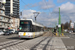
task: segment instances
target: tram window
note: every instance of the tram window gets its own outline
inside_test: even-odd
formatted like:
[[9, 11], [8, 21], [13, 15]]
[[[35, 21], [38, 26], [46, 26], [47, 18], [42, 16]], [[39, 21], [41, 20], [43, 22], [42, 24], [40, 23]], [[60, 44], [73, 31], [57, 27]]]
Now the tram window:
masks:
[[43, 28], [42, 28], [38, 26], [32, 25], [32, 29], [31, 27], [33, 33], [34, 32], [38, 32], [43, 31]]

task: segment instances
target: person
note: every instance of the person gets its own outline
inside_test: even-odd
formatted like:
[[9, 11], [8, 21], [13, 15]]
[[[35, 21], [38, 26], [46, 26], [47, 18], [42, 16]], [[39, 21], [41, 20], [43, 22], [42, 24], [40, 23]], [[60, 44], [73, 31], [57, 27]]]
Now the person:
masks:
[[56, 33], [56, 29], [54, 28], [53, 34], [55, 35]]
[[56, 29], [54, 29], [55, 34], [56, 33]]

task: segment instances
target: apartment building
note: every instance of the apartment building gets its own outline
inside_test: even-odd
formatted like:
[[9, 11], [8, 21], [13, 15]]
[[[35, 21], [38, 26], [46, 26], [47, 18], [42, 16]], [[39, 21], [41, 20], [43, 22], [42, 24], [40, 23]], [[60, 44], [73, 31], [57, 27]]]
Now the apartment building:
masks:
[[19, 26], [20, 20], [19, 18], [12, 17], [10, 21], [11, 21], [11, 27], [10, 25], [11, 29], [18, 30]]
[[11, 17], [5, 15], [5, 0], [0, 0], [0, 30], [4, 30], [2, 29], [7, 28], [10, 26], [10, 19]]
[[5, 11], [5, 15], [7, 15], [12, 14], [13, 16], [14, 17], [19, 18], [19, 0], [6, 0], [5, 8], [6, 10]]

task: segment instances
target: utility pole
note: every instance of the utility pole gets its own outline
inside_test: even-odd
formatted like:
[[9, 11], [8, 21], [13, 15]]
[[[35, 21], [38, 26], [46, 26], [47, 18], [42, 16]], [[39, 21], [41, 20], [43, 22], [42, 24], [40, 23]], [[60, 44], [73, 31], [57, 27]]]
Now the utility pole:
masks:
[[61, 33], [61, 18], [60, 11], [60, 7], [59, 10], [59, 37]]

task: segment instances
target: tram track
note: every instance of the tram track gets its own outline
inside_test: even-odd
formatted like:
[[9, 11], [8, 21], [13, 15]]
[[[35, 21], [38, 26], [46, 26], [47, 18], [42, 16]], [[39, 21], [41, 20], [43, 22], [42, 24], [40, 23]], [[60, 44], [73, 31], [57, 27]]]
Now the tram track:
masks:
[[11, 40], [13, 41], [3, 42], [5, 43], [0, 43], [0, 50], [1, 50], [10, 46], [12, 46], [25, 42], [27, 40]]
[[[47, 41], [47, 43], [43, 48], [43, 50], [46, 50], [47, 44], [48, 46], [49, 41], [51, 41], [51, 39], [52, 39], [54, 35], [53, 36], [52, 32], [47, 32], [47, 33], [43, 35], [43, 37], [46, 36], [48, 37], [46, 37], [37, 44], [33, 46], [35, 47], [33, 47], [29, 50], [38, 50], [36, 48], [43, 42], [47, 39], [48, 39], [49, 35], [50, 36], [52, 37]], [[49, 34], [50, 33], [52, 34]]]

